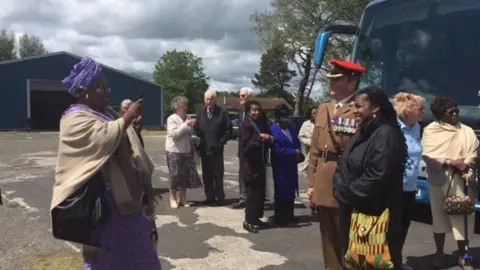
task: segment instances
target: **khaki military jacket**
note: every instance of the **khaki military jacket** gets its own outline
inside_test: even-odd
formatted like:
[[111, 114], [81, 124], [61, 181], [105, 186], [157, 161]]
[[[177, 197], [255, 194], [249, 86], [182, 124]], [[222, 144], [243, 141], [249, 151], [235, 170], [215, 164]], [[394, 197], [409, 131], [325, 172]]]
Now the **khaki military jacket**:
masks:
[[338, 208], [338, 202], [333, 196], [333, 192], [332, 185], [334, 172], [336, 168], [338, 159], [347, 144], [349, 139], [355, 131], [356, 122], [353, 114], [354, 106], [353, 97], [334, 113], [334, 102], [329, 102], [323, 103], [318, 106], [315, 126], [312, 137], [309, 159], [308, 172], [309, 187], [313, 187], [312, 203], [319, 206]]

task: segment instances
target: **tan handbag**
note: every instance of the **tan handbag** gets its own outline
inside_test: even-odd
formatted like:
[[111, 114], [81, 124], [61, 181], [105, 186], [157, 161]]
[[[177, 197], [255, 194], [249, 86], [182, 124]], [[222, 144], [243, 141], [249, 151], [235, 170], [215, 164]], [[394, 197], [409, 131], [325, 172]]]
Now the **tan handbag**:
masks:
[[444, 201], [443, 210], [446, 214], [453, 215], [469, 215], [475, 212], [475, 204], [472, 198], [468, 194], [468, 185], [467, 180], [465, 180], [464, 189], [464, 195], [456, 196], [448, 196], [449, 193], [454, 180], [455, 172], [452, 172], [451, 179], [447, 191], [446, 196]]

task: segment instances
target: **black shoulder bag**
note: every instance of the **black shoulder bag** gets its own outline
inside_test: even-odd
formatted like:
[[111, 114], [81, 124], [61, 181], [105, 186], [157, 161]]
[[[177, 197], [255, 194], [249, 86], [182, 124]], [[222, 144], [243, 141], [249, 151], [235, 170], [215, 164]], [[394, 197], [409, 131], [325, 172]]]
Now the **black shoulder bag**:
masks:
[[88, 239], [95, 228], [105, 224], [111, 215], [111, 210], [105, 197], [105, 180], [103, 176], [103, 172], [99, 171], [92, 177], [81, 187], [60, 204], [51, 210], [52, 226], [52, 233], [55, 238], [72, 242], [91, 245], [95, 243], [87, 243]]

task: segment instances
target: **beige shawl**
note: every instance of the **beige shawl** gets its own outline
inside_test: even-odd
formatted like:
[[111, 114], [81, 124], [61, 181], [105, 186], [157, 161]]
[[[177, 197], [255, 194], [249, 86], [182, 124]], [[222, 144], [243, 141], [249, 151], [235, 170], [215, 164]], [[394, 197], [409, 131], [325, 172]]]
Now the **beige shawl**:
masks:
[[298, 136], [301, 143], [304, 149], [304, 153], [306, 154], [305, 159], [305, 161], [299, 164], [298, 169], [306, 175], [308, 167], [309, 161], [309, 156], [311, 141], [312, 135], [313, 137], [313, 132], [315, 125], [310, 121], [312, 120], [306, 120], [302, 125]]
[[[447, 159], [457, 159], [464, 158], [466, 164], [473, 166], [476, 161], [479, 142], [474, 132], [471, 128], [460, 123], [455, 126], [435, 121], [428, 125], [424, 130], [422, 142], [423, 146], [423, 156], [427, 166], [428, 179], [429, 183], [436, 185], [443, 185], [447, 183], [451, 172], [442, 168], [441, 164]], [[463, 176], [465, 179], [470, 180], [474, 177], [471, 172]]]
[[[112, 121], [107, 121], [86, 110], [78, 110], [63, 116], [60, 123], [60, 137], [56, 170], [51, 209], [57, 206], [79, 188], [92, 176], [102, 168], [111, 187], [117, 207], [122, 214], [129, 214], [141, 211], [140, 197], [136, 191], [134, 181], [140, 181], [144, 184], [149, 200], [149, 212], [153, 212], [155, 198], [151, 180], [154, 167], [144, 150], [134, 130], [131, 126], [127, 128], [122, 118]], [[134, 176], [133, 164], [139, 171], [140, 180]], [[131, 149], [127, 142], [126, 135], [131, 143]]]

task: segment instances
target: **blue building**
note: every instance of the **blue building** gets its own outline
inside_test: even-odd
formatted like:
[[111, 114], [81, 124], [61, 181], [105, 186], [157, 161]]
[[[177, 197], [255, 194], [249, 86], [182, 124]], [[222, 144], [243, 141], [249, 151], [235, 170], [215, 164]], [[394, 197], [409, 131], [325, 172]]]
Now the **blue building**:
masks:
[[[73, 98], [69, 95], [60, 80], [68, 76], [72, 68], [82, 58], [67, 52], [58, 52], [44, 55], [0, 62], [0, 98], [3, 104], [0, 108], [0, 114], [4, 116], [0, 122], [0, 130], [58, 130], [60, 117], [65, 109], [74, 102]], [[117, 109], [123, 99], [137, 100], [140, 96], [145, 100], [143, 112], [143, 123], [145, 127], [162, 127], [164, 123], [163, 106], [163, 89], [157, 84], [128, 74], [116, 69], [102, 65], [111, 89], [110, 98], [113, 106]]]

